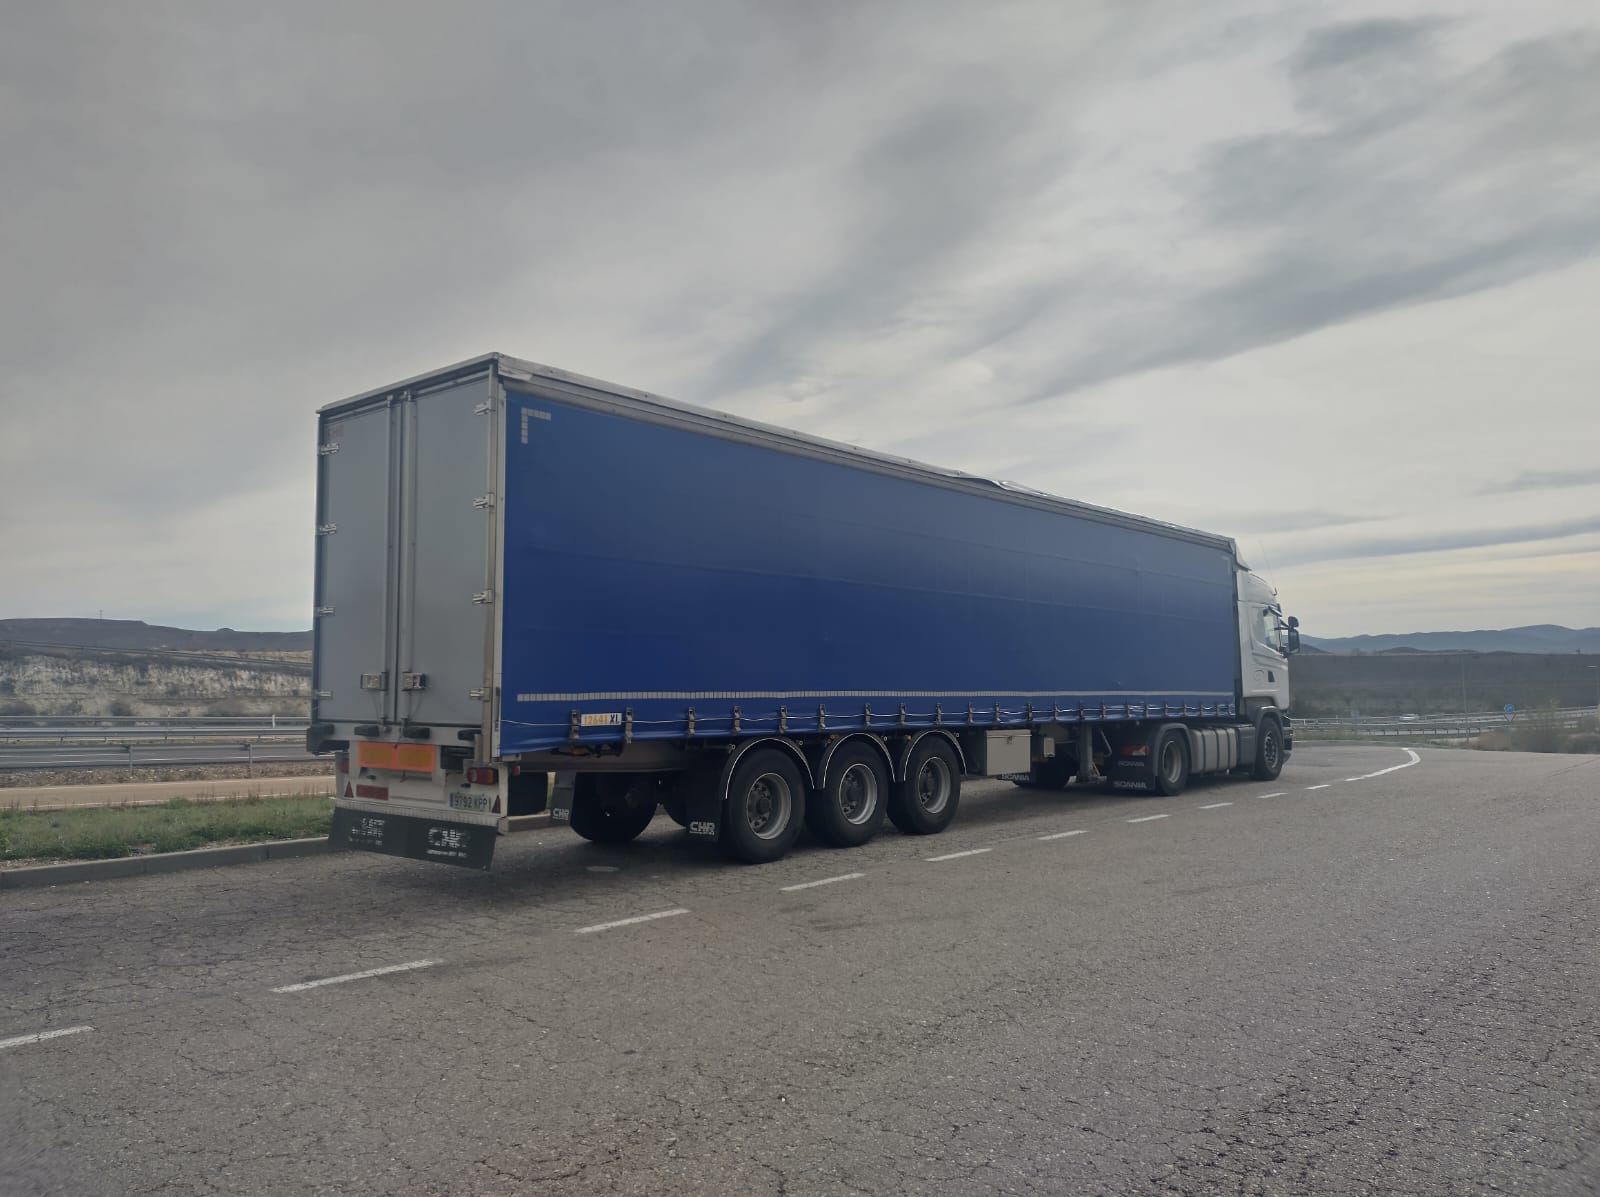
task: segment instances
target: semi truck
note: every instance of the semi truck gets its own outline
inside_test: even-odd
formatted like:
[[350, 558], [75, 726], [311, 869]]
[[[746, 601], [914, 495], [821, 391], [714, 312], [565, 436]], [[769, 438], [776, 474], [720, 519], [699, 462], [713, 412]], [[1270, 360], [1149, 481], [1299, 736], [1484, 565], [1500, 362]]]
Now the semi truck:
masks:
[[1195, 776], [1231, 773], [1274, 779], [1292, 752], [1288, 660], [1300, 637], [1271, 584], [1246, 568], [1233, 539], [768, 426], [494, 353], [332, 403], [318, 411], [313, 694], [308, 750], [337, 758], [333, 846], [488, 869], [500, 836], [527, 828], [540, 812], [594, 842], [631, 841], [661, 812], [739, 862], [782, 858], [803, 832], [832, 847], [864, 844], [888, 821], [906, 835], [938, 834], [957, 816], [964, 778], [1000, 778], [1039, 788], [1098, 785], [1173, 795]]

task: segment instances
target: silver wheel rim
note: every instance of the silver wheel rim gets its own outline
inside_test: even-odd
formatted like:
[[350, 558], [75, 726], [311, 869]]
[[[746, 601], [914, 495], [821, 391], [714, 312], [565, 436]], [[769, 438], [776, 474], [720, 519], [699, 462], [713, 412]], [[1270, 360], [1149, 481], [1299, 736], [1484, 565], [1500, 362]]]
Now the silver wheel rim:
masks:
[[952, 787], [949, 767], [941, 757], [932, 756], [923, 762], [918, 772], [915, 784], [916, 798], [920, 807], [929, 815], [939, 815], [948, 804]]
[[879, 786], [876, 772], [867, 764], [855, 763], [845, 770], [839, 785], [839, 800], [840, 810], [846, 822], [855, 826], [861, 826], [869, 820], [877, 808], [879, 800]]
[[1180, 776], [1182, 764], [1180, 750], [1176, 741], [1169, 739], [1162, 748], [1160, 762], [1161, 772], [1163, 780], [1170, 784], [1175, 784]]
[[1264, 735], [1262, 751], [1263, 762], [1269, 770], [1276, 766], [1279, 754], [1278, 745], [1278, 739], [1275, 728], [1269, 728]]
[[745, 803], [747, 824], [755, 838], [769, 842], [779, 837], [789, 825], [793, 804], [792, 792], [788, 782], [777, 773], [765, 773], [754, 780], [748, 788]]

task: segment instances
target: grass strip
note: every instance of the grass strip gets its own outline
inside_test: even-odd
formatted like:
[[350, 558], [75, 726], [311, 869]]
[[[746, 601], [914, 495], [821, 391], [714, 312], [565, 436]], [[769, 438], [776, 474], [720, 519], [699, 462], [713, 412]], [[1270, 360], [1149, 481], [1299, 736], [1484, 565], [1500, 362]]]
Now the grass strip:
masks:
[[177, 798], [160, 805], [39, 811], [0, 810], [0, 862], [107, 859], [162, 852], [180, 851], [226, 843], [291, 839], [327, 835], [333, 807], [328, 797], [281, 796], [198, 802]]

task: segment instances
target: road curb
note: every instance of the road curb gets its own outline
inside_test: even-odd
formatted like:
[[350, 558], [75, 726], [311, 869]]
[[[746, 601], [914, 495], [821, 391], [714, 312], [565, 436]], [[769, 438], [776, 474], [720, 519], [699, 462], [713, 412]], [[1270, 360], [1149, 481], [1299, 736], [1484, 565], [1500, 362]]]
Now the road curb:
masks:
[[194, 869], [325, 854], [330, 851], [327, 837], [310, 838], [198, 849], [181, 852], [0, 870], [0, 890], [69, 884], [131, 876], [161, 874]]

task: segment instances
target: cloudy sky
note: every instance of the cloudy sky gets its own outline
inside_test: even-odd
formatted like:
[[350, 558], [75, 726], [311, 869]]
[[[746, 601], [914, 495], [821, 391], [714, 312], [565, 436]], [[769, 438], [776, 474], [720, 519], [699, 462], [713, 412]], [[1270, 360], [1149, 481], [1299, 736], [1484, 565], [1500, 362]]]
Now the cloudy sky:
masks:
[[238, 629], [309, 627], [315, 407], [491, 348], [811, 432], [1233, 535], [1315, 635], [1600, 621], [1600, 11], [1591, 0], [1470, 0], [955, 3], [828, 2], [236, 4], [148, 2], [30, 5], [9, 14], [0, 60], [0, 616], [95, 615]]

